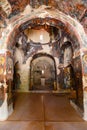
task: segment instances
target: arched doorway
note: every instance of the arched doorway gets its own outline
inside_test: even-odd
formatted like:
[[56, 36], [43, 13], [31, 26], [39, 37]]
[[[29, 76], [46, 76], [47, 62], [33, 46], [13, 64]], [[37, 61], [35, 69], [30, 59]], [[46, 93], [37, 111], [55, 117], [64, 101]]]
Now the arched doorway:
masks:
[[[27, 28], [27, 27], [31, 27], [33, 24], [34, 26], [38, 24], [40, 25], [43, 24], [48, 24], [52, 26], [56, 26], [56, 27], [61, 29], [72, 42], [73, 40], [73, 44], [72, 44], [74, 52], [73, 60], [76, 65], [75, 70], [77, 78], [79, 75], [83, 75], [82, 76], [81, 80], [82, 82], [81, 88], [82, 86], [84, 89], [84, 99], [83, 97], [84, 103], [84, 119], [86, 119], [87, 117], [87, 106], [85, 101], [87, 101], [86, 96], [87, 93], [85, 92], [86, 82], [86, 72], [85, 70], [86, 66], [84, 58], [85, 57], [87, 53], [86, 50], [87, 48], [86, 43], [87, 41], [85, 33], [82, 26], [75, 20], [73, 18], [69, 17], [61, 12], [56, 10], [52, 10], [42, 9], [42, 12], [41, 10], [37, 10], [36, 14], [34, 11], [33, 16], [31, 13], [26, 15], [23, 14], [21, 17], [17, 16], [16, 21], [14, 18], [14, 21], [10, 21], [6, 29], [3, 33], [3, 35], [1, 39], [1, 43], [4, 43], [4, 46], [0, 45], [3, 51], [3, 54], [5, 54], [5, 60], [9, 58], [13, 63], [13, 50], [15, 42], [15, 38], [19, 32], [21, 32]], [[13, 80], [13, 64], [14, 63], [10, 64], [10, 67], [7, 71], [8, 65], [8, 63], [6, 66], [6, 67], [2, 84], [7, 88], [7, 82], [7, 78], [9, 81], [9, 79]], [[8, 113], [7, 96], [11, 94], [11, 90], [9, 94], [8, 94], [5, 92], [4, 94], [5, 100], [2, 101], [7, 103], [5, 104], [6, 112], [2, 118], [1, 116], [1, 121], [2, 119], [4, 120], [8, 117]], [[79, 72], [79, 69], [82, 70], [83, 73]], [[12, 106], [13, 103], [11, 102], [9, 106]], [[1, 112], [3, 108], [1, 105], [1, 109], [0, 113]], [[9, 87], [8, 88], [10, 88], [10, 84], [8, 84]], [[80, 69], [79, 66], [79, 62], [80, 64]], [[10, 70], [11, 74], [9, 72]], [[9, 77], [7, 76], [10, 75]], [[8, 62], [4, 62], [6, 63]], [[83, 80], [84, 78], [84, 82]]]
[[[59, 66], [61, 73], [59, 79], [61, 83], [62, 87], [68, 89], [69, 88], [73, 89], [76, 88], [75, 84], [75, 80], [74, 76], [75, 78], [74, 74], [74, 70], [73, 65], [74, 67], [73, 62], [73, 52], [72, 43], [70, 41], [66, 41], [61, 47], [60, 58], [60, 66]], [[62, 77], [61, 76], [63, 75], [63, 80], [61, 80]]]
[[41, 53], [34, 55], [31, 62], [30, 67], [30, 89], [33, 90], [48, 90], [48, 91], [52, 90], [56, 90], [57, 86], [56, 85], [56, 67], [54, 58], [50, 55], [42, 53]]

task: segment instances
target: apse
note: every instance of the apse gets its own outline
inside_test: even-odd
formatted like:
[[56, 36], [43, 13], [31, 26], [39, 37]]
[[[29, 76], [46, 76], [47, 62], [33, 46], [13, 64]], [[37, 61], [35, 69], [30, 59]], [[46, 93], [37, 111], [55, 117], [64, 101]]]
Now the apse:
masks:
[[30, 86], [31, 90], [56, 90], [56, 86], [57, 87], [55, 83], [56, 83], [56, 66], [54, 58], [49, 55], [41, 53], [39, 54], [34, 55], [34, 57], [31, 62], [30, 67]]

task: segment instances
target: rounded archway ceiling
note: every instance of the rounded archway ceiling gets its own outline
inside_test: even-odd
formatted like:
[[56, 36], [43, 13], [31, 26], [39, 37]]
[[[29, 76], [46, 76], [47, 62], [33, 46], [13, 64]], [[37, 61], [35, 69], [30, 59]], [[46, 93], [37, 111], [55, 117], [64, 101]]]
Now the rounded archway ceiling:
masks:
[[60, 29], [56, 28], [56, 27], [45, 24], [41, 25], [35, 25], [35, 26], [32, 24], [33, 27], [28, 27], [28, 28], [24, 30], [24, 34], [27, 36], [28, 40], [28, 42], [29, 42], [33, 45], [37, 44], [36, 45], [42, 44], [43, 45], [53, 43], [58, 40], [56, 39], [59, 39], [60, 35]]
[[28, 41], [32, 43], [33, 44], [38, 44], [36, 45], [41, 44], [49, 43], [50, 41], [50, 37], [49, 33], [44, 29], [42, 28], [38, 30], [36, 29], [28, 29], [24, 31], [25, 35], [28, 37]]
[[[8, 29], [3, 32], [4, 33], [6, 33], [3, 35], [8, 36], [9, 38], [9, 40], [4, 38], [4, 36], [3, 36], [1, 40], [3, 40], [3, 42], [7, 44], [7, 48], [12, 48], [15, 44], [15, 39], [16, 41], [15, 36], [16, 36], [21, 32], [22, 32], [26, 29], [30, 27], [34, 27], [38, 25], [43, 25], [45, 24], [56, 27], [62, 31], [67, 35], [68, 35], [71, 40], [73, 40], [76, 44], [73, 44], [73, 45], [76, 49], [78, 45], [78, 42], [79, 42], [79, 44], [83, 44], [82, 43], [80, 39], [82, 39], [86, 36], [85, 35], [84, 31], [81, 25], [76, 21], [72, 18], [67, 16], [61, 12], [60, 11], [51, 9], [49, 10], [44, 7], [42, 8], [44, 9], [40, 8], [36, 11], [38, 12], [34, 12], [33, 14], [27, 14], [25, 15], [23, 14], [20, 19], [18, 15], [17, 19], [14, 22], [12, 21], [11, 20], [9, 25], [11, 29], [7, 28]], [[80, 35], [83, 34], [84, 36]], [[81, 32], [80, 30], [81, 28]]]

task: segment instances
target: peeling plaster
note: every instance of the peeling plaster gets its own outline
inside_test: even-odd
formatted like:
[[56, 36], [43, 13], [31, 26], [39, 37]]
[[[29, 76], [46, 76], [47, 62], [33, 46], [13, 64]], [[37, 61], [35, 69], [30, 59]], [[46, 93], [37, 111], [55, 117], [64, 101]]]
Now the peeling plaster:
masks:
[[[0, 44], [1, 44], [0, 46], [1, 50], [2, 48], [1, 53], [3, 53], [3, 49], [8, 49], [8, 51], [12, 51], [9, 49], [12, 49], [14, 44], [14, 39], [17, 34], [16, 34], [17, 32], [19, 27], [27, 21], [28, 21], [34, 18], [44, 18], [48, 17], [53, 19], [58, 20], [61, 22], [59, 23], [64, 23], [60, 25], [60, 27], [64, 24], [64, 25], [67, 29], [68, 34], [71, 35], [73, 34], [78, 40], [80, 47], [81, 48], [85, 48], [86, 51], [87, 47], [87, 44], [86, 46], [87, 40], [87, 35], [86, 35], [82, 25], [76, 20], [72, 18], [69, 16], [68, 16], [57, 10], [51, 9], [48, 10], [47, 7], [42, 6], [42, 7], [38, 8], [40, 9], [33, 10], [33, 12], [28, 12], [30, 13], [26, 15], [24, 12], [17, 16], [14, 16], [16, 17], [10, 19], [7, 25], [7, 28], [4, 29], [3, 34], [0, 40]], [[2, 117], [2, 115], [0, 118], [3, 119], [7, 118], [8, 114], [7, 99], [3, 102], [5, 102], [5, 106], [4, 106], [6, 110], [5, 111], [5, 112], [3, 110], [3, 105], [1, 108], [0, 112], [3, 112], [4, 112], [5, 115], [4, 116], [6, 117]], [[85, 93], [84, 96], [84, 117], [85, 121], [87, 117], [87, 111], [86, 113], [87, 105], [86, 106], [87, 99], [85, 97]], [[80, 49], [80, 55], [79, 53], [80, 57], [82, 52], [83, 54], [84, 52], [85, 51]], [[84, 69], [84, 65], [82, 63], [82, 69]], [[11, 48], [7, 48], [8, 46], [9, 44]], [[83, 61], [82, 57], [81, 57], [81, 61]], [[57, 26], [59, 27], [59, 25]], [[54, 24], [55, 26], [55, 23]], [[15, 35], [12, 35], [13, 34]]]

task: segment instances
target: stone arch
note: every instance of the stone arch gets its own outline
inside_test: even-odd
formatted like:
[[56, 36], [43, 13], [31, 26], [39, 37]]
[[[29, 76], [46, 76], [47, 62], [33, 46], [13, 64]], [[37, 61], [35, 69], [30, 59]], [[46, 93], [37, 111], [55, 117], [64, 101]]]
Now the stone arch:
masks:
[[[34, 10], [33, 12], [29, 11], [28, 14], [24, 13], [21, 13], [20, 16], [16, 16], [12, 18], [14, 19], [10, 19], [9, 23], [7, 24], [7, 28], [3, 31], [2, 36], [0, 40], [0, 46], [1, 50], [0, 52], [2, 55], [2, 51], [6, 56], [6, 60], [8, 57], [12, 58], [13, 56], [13, 49], [15, 42], [15, 38], [19, 32], [24, 30], [25, 28], [30, 26], [32, 24], [32, 20], [34, 25], [35, 24], [34, 22], [39, 20], [39, 24], [47, 24], [58, 27], [59, 28], [64, 31], [68, 36], [69, 34], [70, 39], [75, 39], [75, 43], [73, 44], [74, 50], [74, 60], [79, 57], [78, 62], [81, 62], [81, 69], [83, 73], [82, 74], [82, 85], [84, 89], [86, 86], [86, 76], [85, 76], [87, 73], [85, 70], [86, 65], [87, 65], [85, 57], [87, 56], [87, 40], [85, 32], [82, 26], [78, 21], [74, 19], [69, 16], [68, 16], [57, 10], [49, 8], [49, 9], [45, 7], [42, 7], [36, 10], [36, 13]], [[87, 107], [86, 103], [87, 99], [85, 98], [87, 94], [87, 90], [85, 88], [83, 96], [84, 95], [83, 99], [84, 103], [84, 119], [87, 120]], [[3, 107], [6, 107], [6, 113], [2, 114], [5, 116], [1, 117], [0, 116], [0, 120], [5, 120], [8, 116], [9, 115], [8, 111], [8, 107], [7, 103], [5, 104], [7, 105]], [[1, 105], [0, 112], [1, 113], [3, 108]], [[7, 70], [5, 70], [5, 75], [7, 75]], [[7, 96], [6, 97], [6, 102], [7, 102]], [[5, 94], [7, 95], [7, 93]], [[7, 66], [6, 67], [7, 69]]]
[[[54, 90], [58, 89], [57, 88], [56, 82], [57, 80], [57, 76], [56, 63], [54, 57], [52, 55], [45, 53], [38, 53], [34, 55], [31, 60], [30, 65], [30, 77], [31, 78], [32, 64], [34, 60], [35, 62], [35, 58], [36, 59], [43, 57], [47, 57], [49, 60], [49, 58], [53, 61], [51, 61], [53, 64], [52, 69], [54, 66], [54, 77], [53, 88], [50, 88]], [[31, 79], [30, 79], [30, 87], [32, 91], [32, 84]], [[50, 65], [52, 63], [48, 64]], [[50, 67], [51, 66], [49, 66], [49, 67]], [[49, 89], [49, 90], [50, 90], [50, 89]]]
[[[43, 9], [43, 10], [39, 12], [38, 10], [37, 12], [33, 14], [33, 13], [25, 15], [20, 15], [20, 17], [18, 17], [8, 23], [7, 27], [3, 32], [2, 38], [1, 39], [1, 43], [3, 43], [7, 45], [11, 45], [10, 46], [14, 45], [14, 42], [16, 41], [13, 40], [20, 31], [22, 31], [27, 28], [27, 27], [32, 25], [32, 23], [35, 24], [37, 24], [37, 21], [39, 21], [39, 24], [47, 24], [58, 27], [59, 28], [63, 30], [69, 35], [74, 36], [74, 37], [79, 43], [80, 46], [85, 45], [87, 39], [85, 37], [86, 35], [83, 28], [79, 22], [78, 22], [74, 19], [69, 16], [68, 16], [57, 10], [51, 10]], [[8, 46], [1, 46], [2, 50], [3, 49]]]

